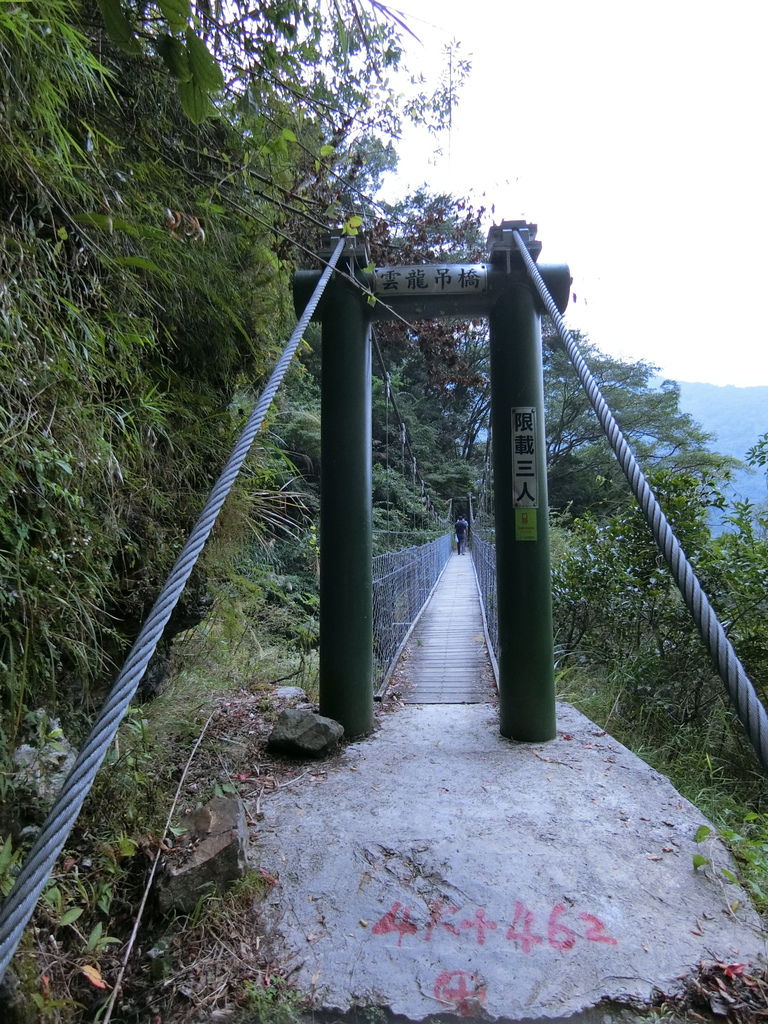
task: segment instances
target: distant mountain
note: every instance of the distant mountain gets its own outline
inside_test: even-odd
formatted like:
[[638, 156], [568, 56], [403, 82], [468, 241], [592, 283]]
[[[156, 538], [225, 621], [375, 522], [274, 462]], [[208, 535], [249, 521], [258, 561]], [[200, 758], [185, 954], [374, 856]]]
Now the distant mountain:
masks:
[[[747, 451], [763, 435], [768, 432], [768, 386], [743, 387], [721, 386], [705, 383], [679, 382], [681, 409], [692, 416], [706, 431], [715, 435], [710, 447], [716, 452], [743, 460]], [[768, 486], [765, 473], [746, 469], [735, 473], [732, 489], [733, 498], [741, 500], [747, 499], [757, 504], [768, 500]]]

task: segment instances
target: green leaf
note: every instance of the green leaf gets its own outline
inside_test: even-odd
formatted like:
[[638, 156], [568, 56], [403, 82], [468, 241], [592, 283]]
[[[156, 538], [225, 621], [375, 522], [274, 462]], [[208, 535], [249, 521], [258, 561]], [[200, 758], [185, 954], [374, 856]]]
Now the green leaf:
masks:
[[189, 0], [158, 0], [158, 4], [172, 31], [183, 31], [186, 27], [191, 14], [191, 9]]
[[362, 216], [354, 215], [348, 218], [344, 223], [342, 227], [342, 235], [354, 236], [358, 234], [357, 229], [362, 225], [363, 221]]
[[699, 854], [694, 854], [692, 857], [692, 861], [694, 869], [697, 870], [702, 867], [709, 864], [711, 862], [706, 858]]
[[141, 54], [141, 46], [135, 34], [134, 29], [125, 12], [119, 0], [97, 0], [99, 5], [107, 32], [111, 39], [125, 52], [131, 55]]
[[78, 223], [90, 226], [94, 226], [111, 232], [112, 228], [112, 219], [109, 215], [90, 213], [74, 214], [74, 220]]
[[198, 124], [202, 122], [209, 116], [213, 109], [210, 101], [207, 92], [200, 88], [194, 80], [187, 82], [180, 82], [178, 88], [180, 98], [184, 111], [193, 123]]
[[179, 81], [188, 82], [192, 80], [192, 73], [186, 49], [180, 40], [168, 34], [163, 34], [158, 37], [157, 46], [158, 52], [173, 76]]
[[9, 835], [0, 846], [0, 876], [8, 869], [14, 858], [14, 852], [10, 836]]
[[91, 932], [87, 942], [87, 951], [93, 951], [97, 945], [102, 935], [103, 930], [103, 926], [102, 922], [98, 922]]
[[326, 157], [335, 154], [336, 151], [334, 146], [326, 144], [321, 147], [319, 151], [320, 157]]
[[705, 825], [701, 825], [697, 830], [694, 836], [694, 840], [696, 843], [700, 843], [706, 839], [712, 832], [712, 829]]
[[296, 134], [289, 128], [284, 128], [282, 131], [282, 138], [286, 140], [294, 143], [298, 141]]
[[138, 848], [138, 844], [131, 838], [124, 836], [118, 840], [118, 851], [121, 857], [132, 857]]
[[83, 907], [74, 907], [65, 912], [59, 920], [59, 926], [65, 926], [71, 924], [75, 921], [83, 914]]
[[739, 884], [739, 880], [735, 874], [729, 870], [722, 868], [721, 872], [724, 878], [729, 882], [735, 884]]
[[145, 257], [137, 256], [129, 257], [118, 257], [114, 260], [118, 265], [155, 272], [161, 272], [161, 268], [151, 260]]
[[202, 90], [209, 91], [218, 91], [224, 87], [224, 78], [218, 63], [208, 49], [204, 41], [198, 37], [194, 31], [188, 28], [186, 32], [186, 46], [189, 63], [194, 83]]
[[54, 885], [43, 894], [43, 902], [48, 906], [55, 909], [60, 908], [62, 903], [61, 893], [58, 887]]

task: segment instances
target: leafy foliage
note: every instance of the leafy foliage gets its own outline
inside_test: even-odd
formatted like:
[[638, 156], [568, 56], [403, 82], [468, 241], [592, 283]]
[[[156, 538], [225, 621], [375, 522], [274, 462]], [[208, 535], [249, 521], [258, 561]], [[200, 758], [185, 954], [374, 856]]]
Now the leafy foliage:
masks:
[[[648, 473], [662, 466], [667, 472], [726, 474], [735, 460], [718, 456], [709, 450], [710, 438], [689, 415], [680, 411], [680, 388], [674, 381], [664, 381], [659, 388], [654, 377], [657, 368], [643, 362], [629, 362], [609, 357], [576, 333], [576, 337], [601, 391], [640, 463]], [[569, 506], [574, 513], [608, 511], [620, 504], [626, 491], [626, 482], [569, 359], [551, 326], [544, 332], [545, 390], [547, 434], [547, 460], [550, 476], [550, 505], [558, 510]]]
[[[147, 611], [246, 415], [258, 381], [288, 331], [292, 242], [315, 241], [316, 225], [350, 190], [360, 165], [354, 151], [373, 121], [385, 128], [396, 109], [381, 72], [399, 58], [391, 21], [351, 6], [352, 27], [307, 3], [213, 5], [167, 0], [145, 6], [117, 0], [15, 4], [0, 2], [0, 231], [0, 379], [0, 425], [7, 441], [0, 476], [0, 662], [4, 677], [2, 728], [11, 745], [29, 705], [59, 708], [73, 728], [104, 686]], [[303, 524], [301, 502], [285, 509], [285, 489], [296, 470], [265, 455], [252, 462], [222, 522], [232, 535], [281, 533], [280, 519]], [[203, 572], [170, 628], [183, 628], [207, 607]]]
[[[604, 679], [583, 707], [599, 719], [609, 706], [611, 729], [652, 760], [668, 765], [698, 757], [711, 757], [713, 776], [722, 771], [728, 779], [754, 776], [754, 758], [692, 620], [635, 504], [629, 500], [611, 516], [588, 514], [574, 520], [564, 519], [556, 530], [553, 593], [557, 638], [565, 686], [570, 677], [578, 690], [581, 677]], [[741, 505], [728, 518], [734, 529], [714, 539], [708, 529], [708, 510], [723, 503], [709, 477], [663, 471], [651, 480], [667, 515], [763, 701], [767, 695], [765, 576], [768, 559], [763, 518]], [[592, 702], [604, 708], [598, 714]]]
[[[654, 544], [641, 513], [632, 499], [612, 516], [601, 520], [592, 513], [568, 524], [564, 548], [554, 570], [553, 595], [557, 627], [557, 639], [564, 652], [576, 652], [607, 669], [621, 666], [626, 681], [622, 699], [627, 705], [626, 714], [656, 715], [681, 725], [698, 720], [719, 690], [689, 615]], [[690, 558], [697, 562], [707, 541], [705, 484], [697, 477], [666, 472], [657, 475], [652, 483], [673, 527]]]

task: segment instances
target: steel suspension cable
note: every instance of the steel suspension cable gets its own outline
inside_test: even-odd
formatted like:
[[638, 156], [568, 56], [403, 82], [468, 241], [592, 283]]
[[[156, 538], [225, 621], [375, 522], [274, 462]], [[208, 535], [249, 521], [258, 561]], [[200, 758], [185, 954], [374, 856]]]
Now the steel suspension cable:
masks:
[[530, 276], [554, 324], [650, 528], [657, 545], [667, 564], [725, 685], [731, 700], [764, 769], [768, 769], [768, 715], [714, 611], [695, 573], [671, 527], [586, 363], [576, 342], [567, 327], [519, 232], [513, 230], [513, 237]]
[[298, 323], [283, 351], [225, 467], [211, 492], [203, 510], [146, 620], [95, 722], [0, 911], [0, 980], [4, 974], [47, 879], [60, 853], [139, 684], [167, 623], [261, 426], [344, 247], [345, 239], [340, 238]]

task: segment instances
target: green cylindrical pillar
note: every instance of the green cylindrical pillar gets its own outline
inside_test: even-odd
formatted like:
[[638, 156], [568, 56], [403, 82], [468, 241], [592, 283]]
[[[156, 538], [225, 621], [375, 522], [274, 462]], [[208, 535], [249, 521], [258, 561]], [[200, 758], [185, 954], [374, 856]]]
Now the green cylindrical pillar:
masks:
[[493, 443], [499, 649], [500, 731], [506, 738], [537, 743], [556, 737], [547, 482], [540, 320], [528, 282], [512, 275], [489, 315], [491, 367], [491, 416]]
[[320, 576], [320, 713], [341, 722], [348, 737], [369, 734], [373, 726], [372, 537], [371, 345], [368, 306], [359, 289], [337, 277], [326, 291], [322, 311]]

